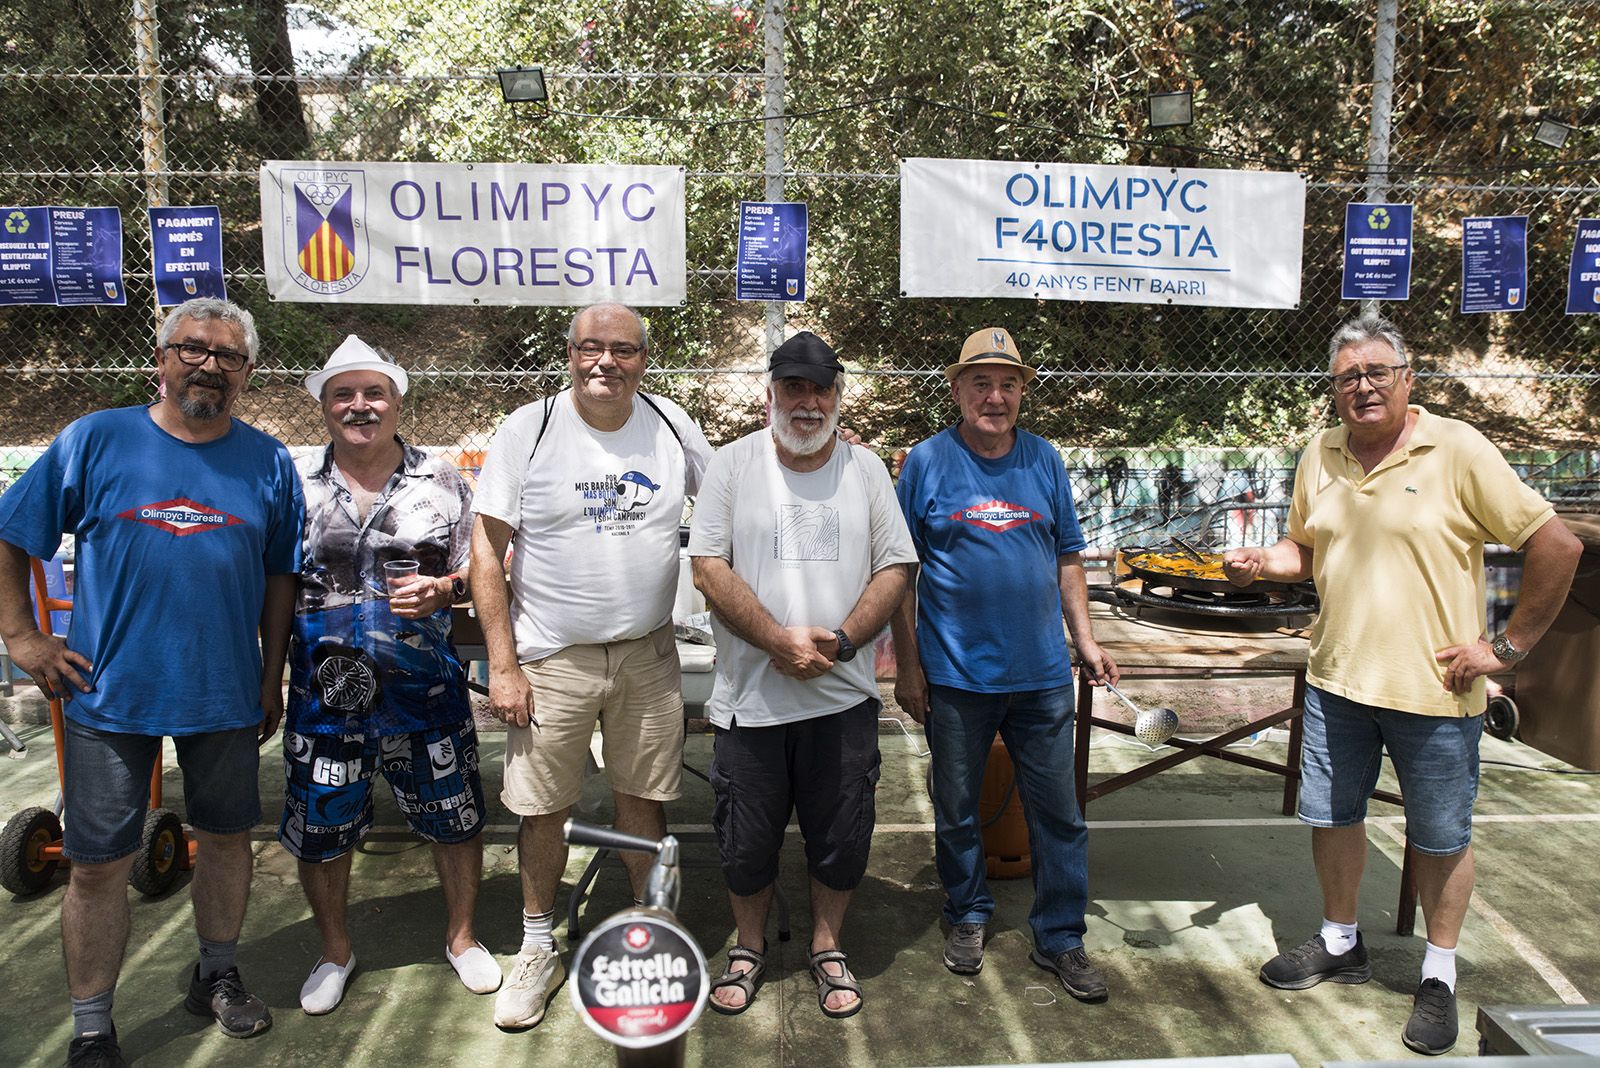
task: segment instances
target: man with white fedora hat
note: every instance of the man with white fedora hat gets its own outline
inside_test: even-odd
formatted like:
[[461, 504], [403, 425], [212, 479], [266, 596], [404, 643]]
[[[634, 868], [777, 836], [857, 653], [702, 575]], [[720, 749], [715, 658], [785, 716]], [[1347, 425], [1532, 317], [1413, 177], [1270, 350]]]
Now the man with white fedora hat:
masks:
[[297, 463], [307, 502], [302, 566], [290, 657], [291, 680], [285, 736], [287, 794], [278, 836], [298, 861], [300, 878], [322, 938], [322, 954], [300, 992], [303, 1011], [316, 1016], [337, 1008], [356, 960], [345, 923], [352, 850], [373, 825], [372, 780], [381, 769], [414, 832], [430, 841], [446, 904], [446, 956], [467, 989], [480, 995], [500, 988], [502, 970], [474, 935], [473, 916], [482, 863], [481, 830], [486, 812], [465, 673], [451, 641], [451, 606], [468, 598], [471, 492], [453, 466], [406, 443], [395, 433], [409, 377], [392, 356], [351, 334], [304, 384], [321, 405], [331, 444]]
[[1033, 963], [1053, 973], [1072, 997], [1089, 1003], [1107, 1000], [1107, 985], [1083, 946], [1087, 900], [1087, 828], [1075, 793], [1072, 666], [1063, 621], [1081, 666], [1095, 682], [1118, 679], [1118, 668], [1091, 635], [1082, 551], [1087, 545], [1077, 522], [1066, 467], [1051, 443], [1016, 426], [1023, 395], [1037, 372], [1023, 363], [1008, 330], [988, 326], [967, 337], [957, 361], [944, 369], [962, 418], [954, 425], [910, 450], [896, 490], [920, 559], [920, 574], [891, 621], [898, 666], [895, 699], [925, 729], [930, 749], [937, 869], [946, 890], [944, 964], [954, 974], [974, 975], [982, 968], [987, 928], [996, 903], [987, 886], [978, 802], [988, 754], [998, 731], [1014, 763], [1029, 835], [1036, 898], [1029, 917]]

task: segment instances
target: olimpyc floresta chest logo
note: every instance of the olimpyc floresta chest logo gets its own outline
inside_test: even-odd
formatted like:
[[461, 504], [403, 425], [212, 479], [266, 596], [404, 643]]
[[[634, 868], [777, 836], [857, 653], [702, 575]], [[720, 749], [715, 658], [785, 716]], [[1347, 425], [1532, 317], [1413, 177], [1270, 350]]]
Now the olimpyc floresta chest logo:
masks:
[[176, 498], [169, 500], [135, 507], [118, 514], [118, 518], [140, 522], [166, 531], [176, 536], [184, 536], [244, 523], [242, 519], [206, 506], [186, 498]]
[[659, 484], [640, 471], [630, 470], [618, 476], [607, 476], [600, 480], [574, 482], [574, 489], [582, 499], [584, 519], [595, 524], [595, 531], [625, 534], [646, 517], [646, 509], [660, 488]]
[[1003, 532], [1039, 520], [1042, 516], [1028, 508], [998, 499], [994, 499], [960, 509], [950, 515], [949, 519], [996, 532]]

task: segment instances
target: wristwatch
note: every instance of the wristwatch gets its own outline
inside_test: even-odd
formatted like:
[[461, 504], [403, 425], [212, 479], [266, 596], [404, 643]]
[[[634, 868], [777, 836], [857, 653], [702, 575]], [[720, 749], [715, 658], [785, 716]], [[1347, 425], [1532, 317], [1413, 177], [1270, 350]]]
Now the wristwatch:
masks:
[[1502, 633], [1494, 638], [1490, 643], [1491, 651], [1501, 661], [1507, 664], [1515, 664], [1520, 662], [1528, 655], [1526, 651], [1518, 650], [1510, 640], [1508, 636]]
[[857, 648], [850, 640], [843, 629], [839, 628], [833, 632], [838, 644], [838, 652], [835, 661], [848, 663], [856, 656]]
[[450, 574], [452, 597], [452, 604], [458, 604], [464, 602], [468, 595], [468, 587], [466, 582], [460, 575]]

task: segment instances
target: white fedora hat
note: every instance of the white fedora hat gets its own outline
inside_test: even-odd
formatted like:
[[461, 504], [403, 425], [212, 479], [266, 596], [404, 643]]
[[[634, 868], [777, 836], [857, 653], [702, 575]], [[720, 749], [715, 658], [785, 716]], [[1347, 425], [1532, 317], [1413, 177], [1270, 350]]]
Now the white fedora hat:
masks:
[[408, 375], [388, 353], [370, 346], [355, 335], [349, 335], [328, 358], [323, 368], [307, 377], [304, 384], [313, 397], [321, 401], [323, 388], [332, 377], [345, 372], [359, 370], [377, 371], [391, 379], [400, 394], [404, 395], [408, 388]]

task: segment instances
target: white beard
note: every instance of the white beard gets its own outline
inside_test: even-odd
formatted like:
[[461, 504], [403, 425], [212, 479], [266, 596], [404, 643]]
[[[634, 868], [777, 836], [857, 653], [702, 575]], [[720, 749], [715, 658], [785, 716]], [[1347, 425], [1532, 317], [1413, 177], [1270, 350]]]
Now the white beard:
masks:
[[791, 411], [780, 414], [778, 419], [772, 423], [772, 430], [777, 441], [787, 451], [798, 456], [809, 456], [821, 451], [835, 434], [838, 414], [837, 410], [825, 418], [821, 426], [811, 433], [800, 433], [790, 425], [789, 418], [794, 412]]

